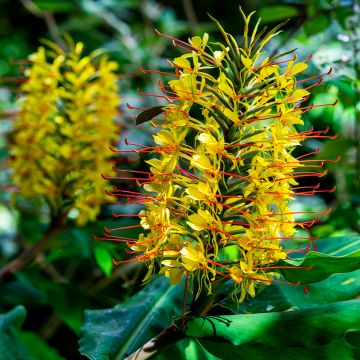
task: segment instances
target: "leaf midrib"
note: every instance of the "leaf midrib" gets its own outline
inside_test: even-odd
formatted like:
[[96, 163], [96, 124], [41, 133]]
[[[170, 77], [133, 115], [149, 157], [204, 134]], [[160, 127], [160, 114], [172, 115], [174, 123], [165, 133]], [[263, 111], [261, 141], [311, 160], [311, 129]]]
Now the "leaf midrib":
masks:
[[119, 351], [114, 360], [122, 360], [123, 357], [128, 349], [130, 348], [134, 341], [134, 338], [139, 336], [146, 328], [146, 324], [151, 322], [151, 321], [154, 317], [153, 313], [155, 313], [154, 309], [157, 309], [167, 296], [170, 291], [172, 290], [172, 286], [169, 286], [168, 288], [163, 294], [155, 303], [151, 310], [150, 314], [137, 324], [136, 328], [133, 331], [129, 338]]

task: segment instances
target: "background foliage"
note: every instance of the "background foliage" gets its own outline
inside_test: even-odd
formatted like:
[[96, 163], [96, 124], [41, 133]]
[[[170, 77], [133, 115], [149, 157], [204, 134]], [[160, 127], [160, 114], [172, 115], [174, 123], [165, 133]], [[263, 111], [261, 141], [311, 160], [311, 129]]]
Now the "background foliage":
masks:
[[[0, 352], [7, 359], [79, 359], [78, 342], [82, 325], [81, 352], [95, 359], [121, 358], [141, 345], [136, 338], [138, 329], [142, 329], [142, 342], [148, 340], [171, 322], [171, 318], [180, 314], [179, 289], [169, 288], [166, 279], [157, 279], [145, 289], [140, 283], [144, 269], [138, 264], [130, 264], [113, 269], [112, 258], [120, 260], [124, 254], [123, 245], [94, 241], [93, 235], [101, 235], [104, 227], [117, 227], [136, 224], [133, 218], [112, 219], [111, 210], [126, 213], [134, 211], [124, 202], [103, 209], [97, 222], [81, 228], [70, 221], [43, 252], [38, 254], [33, 264], [0, 281]], [[0, 124], [0, 267], [43, 237], [48, 224], [47, 210], [20, 199], [15, 202], [8, 185], [10, 172], [7, 166], [9, 135], [11, 131], [11, 111], [17, 109], [11, 78], [20, 74], [16, 60], [24, 59], [39, 46], [39, 39], [46, 37], [58, 42], [63, 32], [69, 32], [75, 40], [85, 42], [87, 52], [100, 47], [107, 49], [120, 66], [119, 80], [122, 102], [120, 117], [123, 124], [119, 138], [122, 145], [125, 137], [142, 144], [150, 143], [152, 128], [147, 125], [135, 128], [134, 121], [137, 112], [128, 108], [125, 104], [142, 107], [156, 105], [155, 100], [137, 96], [137, 89], [151, 93], [157, 92], [158, 75], [141, 73], [140, 69], [167, 69], [166, 59], [180, 55], [169, 41], [154, 35], [154, 28], [175, 37], [183, 38], [206, 31], [211, 33], [216, 29], [205, 13], [213, 15], [234, 33], [242, 33], [240, 17], [237, 13], [239, 0], [224, 1], [208, 0], [157, 1], [153, 0], [0, 0], [0, 111], [4, 112]], [[273, 0], [267, 1], [240, 1], [245, 12], [256, 10], [264, 23], [269, 25], [290, 18], [279, 38], [271, 43], [270, 53], [282, 52], [295, 48], [302, 59], [313, 53], [312, 65], [308, 71], [308, 77], [333, 68], [332, 74], [319, 86], [313, 89], [312, 101], [316, 104], [339, 101], [336, 107], [320, 107], [304, 115], [306, 126], [320, 130], [329, 126], [329, 134], [340, 134], [334, 141], [308, 140], [305, 151], [322, 150], [319, 157], [333, 159], [340, 155], [341, 159], [335, 163], [328, 163], [328, 175], [320, 179], [322, 188], [338, 187], [336, 192], [294, 202], [293, 208], [297, 210], [325, 209], [330, 206], [334, 210], [312, 229], [313, 234], [327, 239], [318, 242], [319, 250], [334, 255], [344, 255], [359, 248], [360, 216], [359, 165], [360, 143], [360, 27], [360, 13], [355, 0]], [[356, 346], [359, 333], [347, 331], [360, 321], [352, 315], [360, 313], [358, 301], [348, 301], [359, 296], [359, 270], [346, 274], [338, 274], [308, 286], [309, 296], [299, 288], [272, 286], [250, 302], [244, 303], [238, 308], [225, 297], [217, 307], [221, 314], [268, 313], [249, 320], [241, 316], [217, 335], [223, 353], [218, 353], [219, 346], [207, 341], [207, 327], [199, 327], [199, 319], [189, 323], [187, 333], [198, 338], [198, 342], [186, 339], [169, 351], [171, 358], [212, 359], [216, 356], [226, 358], [237, 352], [261, 359], [270, 354], [278, 359], [287, 359], [295, 353], [297, 347], [313, 347], [304, 357], [317, 351], [326, 359], [354, 359], [360, 354]], [[254, 333], [251, 339], [256, 345], [234, 335], [242, 321], [263, 321], [280, 335], [269, 340], [264, 334]], [[294, 333], [294, 344], [290, 347], [285, 326], [296, 323], [301, 334], [308, 333], [308, 337], [297, 340]], [[318, 340], [319, 324], [329, 324], [324, 341]], [[91, 344], [92, 338], [106, 333], [101, 349]], [[298, 309], [290, 315], [277, 317], [271, 312], [291, 309]], [[131, 161], [141, 168], [143, 159], [133, 156]], [[134, 324], [134, 328], [120, 328], [123, 321]], [[137, 237], [136, 229], [130, 229], [125, 236]], [[279, 355], [275, 346], [285, 346], [284, 352]], [[358, 255], [351, 271], [359, 267]], [[129, 339], [124, 346], [119, 337]], [[315, 305], [315, 310], [301, 310]], [[231, 321], [230, 315], [220, 321]], [[141, 301], [145, 295], [149, 304]]]

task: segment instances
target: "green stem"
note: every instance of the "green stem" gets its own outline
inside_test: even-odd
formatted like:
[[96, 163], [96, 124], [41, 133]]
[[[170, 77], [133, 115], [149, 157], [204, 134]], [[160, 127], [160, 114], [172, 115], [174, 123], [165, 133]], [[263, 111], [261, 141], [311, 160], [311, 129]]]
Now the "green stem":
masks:
[[[186, 338], [185, 333], [181, 331], [181, 324], [179, 328], [176, 324], [172, 324], [132, 354], [124, 360], [149, 360], [155, 358], [164, 351], [178, 342]], [[199, 316], [206, 315], [209, 310], [210, 310], [217, 299], [218, 295], [218, 291], [225, 281], [226, 279], [220, 280], [213, 284], [213, 294], [208, 294], [204, 289], [196, 299], [197, 291], [200, 285], [196, 279], [194, 281], [194, 297], [190, 307], [189, 315], [194, 316]]]
[[221, 279], [216, 282], [212, 283], [212, 294], [208, 294], [207, 289], [203, 289], [197, 298], [196, 297], [197, 292], [200, 285], [197, 279], [195, 277], [194, 282], [194, 290], [193, 288], [194, 297], [192, 302], [190, 306], [190, 312], [191, 316], [201, 316], [206, 315], [211, 308], [212, 308], [218, 297], [218, 291], [227, 279], [225, 278]]

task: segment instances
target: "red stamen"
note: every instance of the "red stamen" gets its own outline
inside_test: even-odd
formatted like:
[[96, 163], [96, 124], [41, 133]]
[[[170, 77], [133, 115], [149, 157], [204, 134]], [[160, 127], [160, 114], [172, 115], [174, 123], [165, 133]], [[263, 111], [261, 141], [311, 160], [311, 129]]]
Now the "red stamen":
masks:
[[181, 99], [179, 98], [170, 98], [170, 97], [157, 94], [150, 94], [141, 92], [141, 90], [139, 89], [137, 89], [137, 93], [141, 96], [148, 97], [152, 97], [164, 99], [168, 101], [168, 102], [172, 102]]
[[114, 167], [111, 168], [116, 172], [123, 172], [127, 173], [125, 172], [135, 173], [151, 175], [152, 173], [147, 171], [143, 171], [128, 169], [118, 169]]
[[300, 160], [299, 159], [312, 155], [315, 155], [319, 153], [321, 150], [319, 146], [315, 151], [302, 155], [296, 158], [296, 159]]
[[197, 180], [195, 181], [199, 180], [199, 177], [195, 176], [197, 175], [192, 174], [189, 172], [183, 169], [178, 165], [178, 167], [177, 167], [180, 172], [181, 173], [193, 180]]
[[113, 217], [117, 218], [122, 217], [146, 217], [146, 215], [132, 214], [121, 214], [113, 212], [112, 213]]
[[291, 61], [295, 61], [297, 57], [296, 53], [292, 58], [285, 60], [277, 62], [271, 63], [266, 64], [254, 67], [249, 70], [256, 70], [267, 67], [276, 65], [280, 65]]
[[126, 103], [127, 108], [131, 110], [138, 110], [142, 111], [147, 110], [147, 108], [143, 108], [131, 106], [129, 103]]
[[140, 67], [140, 71], [144, 73], [153, 73], [158, 74], [171, 76], [176, 77], [180, 77], [179, 74], [177, 74], [161, 71], [149, 69], [145, 69], [142, 67]]
[[312, 265], [305, 267], [301, 267], [293, 265], [294, 266], [288, 265], [290, 266], [271, 266], [261, 267], [255, 268], [257, 267], [252, 268], [252, 270], [260, 270], [283, 269], [296, 269], [308, 271], [309, 270], [314, 266]]
[[312, 77], [301, 80], [299, 80], [292, 84], [297, 84], [310, 81], [311, 80], [317, 79], [317, 78], [326, 76], [331, 74], [333, 69], [332, 66], [327, 73], [323, 73]]
[[114, 231], [120, 231], [129, 229], [140, 228], [143, 226], [139, 224], [137, 225], [133, 225], [127, 226], [116, 228], [109, 229], [106, 227], [104, 228], [106, 232], [110, 233]]

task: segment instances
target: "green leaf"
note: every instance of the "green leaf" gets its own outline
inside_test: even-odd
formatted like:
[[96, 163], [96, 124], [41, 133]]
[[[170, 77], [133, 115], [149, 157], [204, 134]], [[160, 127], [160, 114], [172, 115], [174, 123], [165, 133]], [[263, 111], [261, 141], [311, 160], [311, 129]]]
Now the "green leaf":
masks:
[[260, 9], [258, 15], [263, 20], [261, 21], [270, 23], [271, 22], [277, 22], [281, 20], [297, 16], [299, 12], [297, 8], [289, 5], [279, 5], [277, 6], [267, 6], [263, 7]]
[[29, 359], [24, 353], [23, 349], [20, 343], [18, 334], [26, 316], [26, 309], [22, 306], [18, 306], [7, 313], [0, 316], [0, 352], [2, 360], [25, 360]]
[[158, 277], [136, 294], [127, 302], [111, 309], [99, 310], [85, 310], [85, 320], [81, 330], [83, 336], [80, 341], [80, 353], [93, 360], [122, 359], [126, 354], [130, 354], [143, 345], [161, 331], [171, 324], [172, 316], [178, 316], [181, 312], [181, 307], [183, 290], [183, 286], [173, 286], [169, 284], [168, 279], [162, 277]]
[[[359, 352], [359, 344], [354, 343], [360, 333], [360, 299], [292, 311], [222, 316], [195, 317], [187, 322], [184, 329], [187, 336], [196, 338], [208, 351], [224, 360], [238, 358], [244, 358], [267, 359], [271, 358], [282, 359], [294, 359], [299, 360], [313, 358], [315, 353], [318, 359], [355, 359], [354, 354]], [[351, 330], [351, 334], [346, 335]]]
[[316, 241], [316, 246], [319, 252], [326, 253], [326, 254], [339, 256], [348, 254], [359, 249], [360, 247], [360, 235], [353, 235], [355, 236], [331, 237], [321, 239]]
[[52, 348], [41, 338], [36, 334], [32, 332], [20, 332], [20, 341], [27, 351], [34, 359], [58, 360], [64, 360], [64, 358], [60, 356], [56, 350]]
[[29, 281], [20, 273], [16, 273], [16, 280], [4, 282], [0, 283], [1, 302], [4, 304], [15, 306], [18, 304], [25, 304], [28, 306], [38, 306], [45, 303], [45, 295], [40, 291]]
[[58, 13], [69, 12], [76, 10], [76, 6], [71, 2], [73, 1], [65, 0], [35, 0], [34, 2], [41, 10], [46, 11]]
[[[281, 266], [292, 266], [294, 267], [280, 269], [282, 274], [288, 281], [295, 283], [306, 284], [319, 281], [327, 278], [333, 274], [351, 272], [360, 269], [360, 249], [359, 249], [346, 255], [338, 256], [329, 255], [317, 252], [309, 252], [306, 257], [301, 259], [285, 260], [278, 263]], [[306, 268], [310, 269], [305, 270]]]
[[156, 357], [157, 360], [169, 360], [167, 359], [176, 360], [185, 360], [183, 359], [192, 360], [218, 360], [219, 358], [206, 351], [203, 346], [198, 343], [194, 340], [188, 338], [183, 340], [182, 340], [177, 343], [166, 350]]
[[110, 276], [111, 272], [112, 272], [113, 266], [112, 256], [106, 248], [98, 246], [97, 245], [94, 249], [94, 255], [97, 263], [106, 276]]
[[337, 341], [327, 345], [319, 347], [304, 348], [302, 347], [281, 347], [268, 345], [256, 342], [252, 344], [248, 344], [237, 347], [224, 343], [219, 343], [203, 340], [200, 342], [208, 351], [221, 357], [222, 360], [245, 359], [268, 360], [270, 359], [283, 360], [351, 360], [358, 359], [359, 352], [358, 349], [351, 348], [348, 344], [343, 341]]
[[163, 112], [164, 112], [164, 107], [162, 106], [155, 106], [141, 112], [136, 118], [136, 125], [138, 125], [146, 122], [149, 121]]
[[312, 20], [305, 23], [304, 28], [307, 35], [310, 36], [326, 30], [329, 25], [330, 21], [330, 17], [326, 15], [322, 14], [318, 14], [320, 15], [315, 16]]
[[34, 273], [28, 273], [28, 280], [37, 285], [37, 287], [44, 295], [46, 303], [52, 307], [53, 313], [59, 317], [74, 333], [79, 334], [83, 319], [83, 311], [87, 308], [93, 308], [99, 302], [95, 300], [90, 291], [76, 283], [57, 283], [42, 276], [37, 275]]
[[255, 313], [279, 311], [283, 311], [296, 308], [300, 309], [312, 306], [323, 305], [331, 303], [353, 299], [360, 293], [360, 269], [354, 272], [343, 274], [335, 274], [326, 279], [319, 282], [307, 285], [308, 295], [301, 286], [297, 287], [274, 283], [270, 286], [266, 286], [258, 293], [256, 297], [247, 300], [239, 304], [230, 297], [227, 297], [218, 304], [230, 310], [235, 314], [244, 313]]

